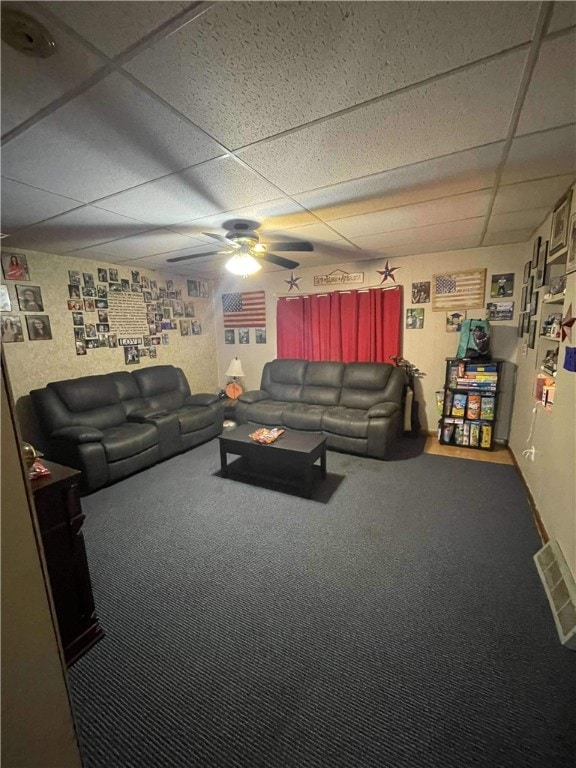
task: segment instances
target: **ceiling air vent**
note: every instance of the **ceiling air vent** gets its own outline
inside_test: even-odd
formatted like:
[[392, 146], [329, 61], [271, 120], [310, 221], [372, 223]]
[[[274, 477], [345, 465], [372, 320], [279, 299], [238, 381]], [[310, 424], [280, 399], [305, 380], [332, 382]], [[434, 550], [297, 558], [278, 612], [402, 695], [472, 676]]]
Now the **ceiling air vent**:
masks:
[[56, 44], [52, 35], [42, 24], [29, 15], [18, 10], [8, 8], [1, 11], [1, 37], [4, 42], [16, 50], [29, 56], [39, 58], [47, 58], [56, 52]]
[[576, 585], [557, 542], [552, 539], [533, 557], [545, 590], [552, 612], [561, 643], [571, 650], [576, 650]]

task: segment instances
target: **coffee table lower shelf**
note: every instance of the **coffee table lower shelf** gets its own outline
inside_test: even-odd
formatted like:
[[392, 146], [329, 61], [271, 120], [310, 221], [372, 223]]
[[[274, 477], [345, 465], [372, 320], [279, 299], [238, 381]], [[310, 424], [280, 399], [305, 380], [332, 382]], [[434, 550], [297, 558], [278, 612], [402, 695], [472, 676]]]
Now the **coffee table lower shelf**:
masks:
[[239, 455], [245, 459], [249, 469], [244, 468], [241, 474], [248, 479], [272, 480], [281, 484], [299, 488], [306, 497], [310, 498], [313, 491], [316, 461], [320, 461], [319, 469], [322, 478], [326, 478], [326, 438], [319, 433], [286, 430], [273, 444], [256, 444], [249, 435], [259, 426], [255, 425], [242, 425], [219, 436], [221, 465], [221, 472], [224, 477], [229, 477], [229, 472], [227, 454]]

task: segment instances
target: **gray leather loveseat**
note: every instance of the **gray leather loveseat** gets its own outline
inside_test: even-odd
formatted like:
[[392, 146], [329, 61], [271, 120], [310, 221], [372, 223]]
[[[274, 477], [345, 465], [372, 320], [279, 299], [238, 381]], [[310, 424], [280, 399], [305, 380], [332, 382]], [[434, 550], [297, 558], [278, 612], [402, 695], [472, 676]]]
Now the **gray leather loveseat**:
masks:
[[236, 420], [240, 423], [251, 423], [269, 426], [283, 426], [290, 429], [322, 432], [327, 438], [327, 448], [384, 459], [391, 444], [401, 432], [403, 400], [406, 384], [404, 369], [385, 363], [310, 362], [298, 359], [285, 359], [268, 362], [263, 369], [260, 389], [246, 392], [240, 396], [236, 408]]
[[92, 491], [215, 437], [222, 431], [222, 411], [214, 394], [192, 394], [182, 369], [168, 365], [143, 367], [131, 373], [124, 371], [53, 382], [44, 388], [31, 391], [30, 395], [47, 442], [45, 452], [46, 458], [82, 470], [82, 487]]

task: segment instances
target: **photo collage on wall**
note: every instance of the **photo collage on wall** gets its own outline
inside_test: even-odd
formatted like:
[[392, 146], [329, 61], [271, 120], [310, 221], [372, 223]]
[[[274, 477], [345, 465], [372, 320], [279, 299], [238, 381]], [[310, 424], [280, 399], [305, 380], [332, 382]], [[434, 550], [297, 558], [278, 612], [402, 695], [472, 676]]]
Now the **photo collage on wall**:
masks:
[[[31, 278], [26, 256], [21, 254], [9, 252], [2, 252], [1, 259], [3, 279], [7, 281], [15, 281], [14, 295], [12, 299], [8, 285], [0, 284], [1, 338], [2, 343], [25, 342], [24, 325], [26, 325], [28, 340], [33, 341], [52, 340], [52, 334], [49, 316], [45, 313], [44, 302], [40, 286], [30, 284]], [[26, 313], [23, 317], [20, 313]]]
[[[179, 330], [181, 336], [200, 335], [201, 323], [195, 319], [194, 303], [184, 298], [181, 289], [176, 289], [173, 280], [167, 279], [165, 285], [159, 285], [157, 280], [149, 278], [138, 270], [131, 270], [127, 276], [120, 276], [118, 268], [97, 267], [96, 284], [93, 273], [86, 273], [74, 270], [69, 270], [68, 293], [68, 309], [71, 313], [77, 355], [86, 355], [88, 350], [103, 348], [122, 348], [125, 365], [138, 364], [143, 357], [158, 358], [157, 348], [170, 344], [170, 332]], [[118, 307], [118, 296], [127, 294], [141, 296], [144, 325], [149, 333], [126, 334], [111, 321], [111, 308]], [[202, 285], [201, 296], [206, 297], [208, 293], [208, 283]]]

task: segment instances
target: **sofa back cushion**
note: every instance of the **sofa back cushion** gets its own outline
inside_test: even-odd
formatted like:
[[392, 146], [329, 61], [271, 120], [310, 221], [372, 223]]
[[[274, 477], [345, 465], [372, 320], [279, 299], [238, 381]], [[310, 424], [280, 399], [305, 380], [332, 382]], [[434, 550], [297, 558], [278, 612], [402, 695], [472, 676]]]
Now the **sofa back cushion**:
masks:
[[56, 396], [50, 400], [53, 404], [49, 420], [53, 429], [69, 426], [89, 426], [99, 429], [104, 429], [119, 425], [125, 421], [125, 416], [114, 380], [108, 375], [95, 375], [49, 383], [46, 388]]
[[307, 362], [301, 397], [302, 402], [309, 404], [328, 406], [334, 406], [339, 404], [341, 391], [346, 365], [341, 362]]
[[266, 391], [272, 399], [280, 401], [297, 402], [301, 400], [302, 388], [307, 362], [299, 359], [274, 360], [265, 364], [262, 376], [261, 389]]
[[148, 404], [145, 398], [141, 394], [135, 377], [127, 371], [119, 371], [108, 374], [114, 382], [126, 417], [133, 412], [147, 408]]
[[347, 363], [344, 375], [339, 405], [350, 408], [368, 409], [373, 405], [380, 402], [384, 402], [383, 393], [394, 369], [393, 365], [385, 363]]
[[183, 404], [186, 397], [190, 395], [190, 389], [182, 370], [170, 365], [158, 365], [133, 371], [131, 375], [136, 379], [141, 396], [146, 399], [146, 404], [151, 407], [171, 411], [179, 409]]

